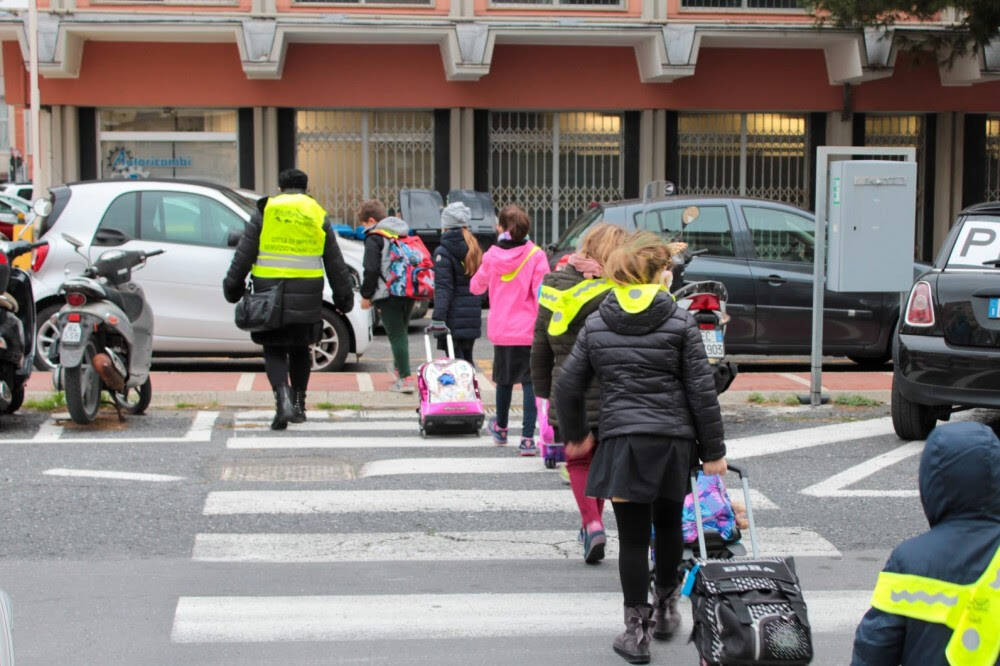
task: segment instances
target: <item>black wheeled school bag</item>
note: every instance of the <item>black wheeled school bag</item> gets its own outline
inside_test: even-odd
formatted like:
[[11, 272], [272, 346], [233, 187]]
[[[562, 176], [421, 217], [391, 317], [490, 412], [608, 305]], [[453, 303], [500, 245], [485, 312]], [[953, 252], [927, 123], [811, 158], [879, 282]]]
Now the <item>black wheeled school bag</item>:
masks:
[[[743, 485], [754, 557], [722, 560], [708, 560], [704, 546], [704, 531], [699, 503], [694, 502], [701, 554], [689, 570], [684, 590], [690, 597], [693, 616], [693, 628], [691, 637], [704, 663], [726, 666], [741, 665], [795, 666], [809, 664], [813, 656], [810, 623], [792, 558], [760, 558], [757, 554], [757, 545], [750, 501], [748, 480], [740, 469], [729, 466], [730, 471], [738, 473]], [[692, 475], [692, 486], [697, 494], [697, 479]]]

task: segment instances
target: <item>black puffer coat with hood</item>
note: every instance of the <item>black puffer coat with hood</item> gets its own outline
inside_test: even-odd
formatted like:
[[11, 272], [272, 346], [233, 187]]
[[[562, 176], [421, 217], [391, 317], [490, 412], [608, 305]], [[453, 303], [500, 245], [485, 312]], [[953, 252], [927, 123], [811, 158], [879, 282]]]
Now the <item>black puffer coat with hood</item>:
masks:
[[[921, 576], [964, 585], [977, 582], [1000, 547], [1000, 441], [990, 428], [980, 423], [962, 422], [941, 425], [930, 434], [923, 451], [919, 471], [920, 498], [931, 529], [898, 545], [884, 566], [885, 571]], [[884, 612], [873, 608], [865, 615], [856, 632], [851, 666], [946, 666], [945, 648], [954, 631], [943, 624], [934, 624]]]
[[679, 307], [667, 293], [659, 292], [646, 309], [633, 315], [625, 312], [612, 291], [586, 322], [556, 384], [556, 405], [563, 437], [568, 441], [582, 440], [589, 431], [585, 406], [586, 388], [594, 375], [598, 377], [601, 399], [599, 430], [601, 439], [630, 434], [652, 435], [696, 441], [699, 458], [703, 461], [717, 460], [725, 455], [723, 423], [713, 375], [696, 322], [691, 314]]
[[[536, 396], [556, 402], [552, 396], [554, 384], [562, 374], [562, 366], [571, 353], [577, 337], [588, 316], [597, 310], [607, 293], [587, 301], [569, 324], [566, 332], [560, 335], [549, 335], [548, 330], [553, 312], [540, 306], [535, 324], [531, 355], [531, 375]], [[586, 280], [585, 276], [572, 266], [566, 266], [545, 276], [542, 285], [560, 290], [569, 289]], [[601, 402], [600, 389], [595, 375], [588, 387], [586, 394], [586, 409], [589, 428], [597, 429]], [[548, 413], [550, 426], [558, 426], [557, 410], [551, 407]]]
[[443, 233], [434, 254], [434, 267], [435, 285], [433, 319], [447, 324], [454, 339], [476, 339], [481, 336], [482, 322], [482, 296], [470, 293], [469, 284], [472, 276], [466, 274], [463, 262], [468, 251], [468, 246], [460, 229], [449, 229]]

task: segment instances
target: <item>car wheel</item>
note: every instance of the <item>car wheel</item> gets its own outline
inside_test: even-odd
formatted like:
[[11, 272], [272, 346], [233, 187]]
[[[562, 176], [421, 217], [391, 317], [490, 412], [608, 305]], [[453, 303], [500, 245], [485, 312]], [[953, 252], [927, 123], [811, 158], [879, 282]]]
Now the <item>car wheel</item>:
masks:
[[56, 316], [63, 305], [55, 304], [44, 308], [37, 316], [35, 346], [34, 367], [39, 370], [52, 370], [57, 365], [50, 360], [50, 354], [53, 350], [58, 348], [60, 333]]
[[897, 386], [896, 378], [894, 373], [892, 386], [891, 401], [891, 413], [894, 429], [898, 437], [905, 440], [923, 440], [927, 437], [936, 424], [938, 408], [920, 404], [909, 400], [902, 395]]
[[319, 342], [311, 346], [312, 366], [312, 371], [337, 371], [342, 370], [349, 352], [350, 338], [348, 327], [342, 317], [330, 310], [324, 308], [322, 334]]

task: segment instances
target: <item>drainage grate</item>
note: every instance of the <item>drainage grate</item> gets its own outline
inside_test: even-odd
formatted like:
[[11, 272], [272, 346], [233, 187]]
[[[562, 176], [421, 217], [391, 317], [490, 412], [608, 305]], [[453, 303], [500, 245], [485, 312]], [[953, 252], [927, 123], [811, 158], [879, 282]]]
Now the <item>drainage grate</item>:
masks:
[[222, 466], [219, 476], [220, 480], [234, 482], [283, 482], [298, 483], [349, 480], [356, 478], [353, 466], [345, 462], [328, 460], [304, 463], [298, 458], [295, 462], [270, 459], [265, 461], [249, 462]]

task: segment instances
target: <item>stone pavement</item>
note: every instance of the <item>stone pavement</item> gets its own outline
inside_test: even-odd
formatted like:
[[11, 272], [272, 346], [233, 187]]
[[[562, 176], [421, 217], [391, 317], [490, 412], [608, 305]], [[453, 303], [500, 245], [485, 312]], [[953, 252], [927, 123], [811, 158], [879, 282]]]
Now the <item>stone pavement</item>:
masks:
[[[155, 371], [151, 374], [153, 390], [153, 405], [163, 407], [194, 406], [245, 407], [271, 404], [273, 399], [265, 374], [261, 372], [177, 372]], [[348, 408], [402, 408], [416, 405], [416, 397], [388, 392], [394, 376], [385, 372], [341, 372], [337, 373], [315, 373], [311, 376], [308, 398], [311, 405], [323, 404]], [[809, 372], [745, 372], [738, 375], [730, 389], [719, 398], [725, 404], [744, 404], [753, 393], [763, 394], [766, 399], [781, 402], [792, 396], [809, 393], [810, 377]], [[823, 392], [832, 396], [857, 394], [888, 404], [892, 377], [892, 371], [870, 372], [826, 372], [823, 376]], [[52, 394], [51, 376], [47, 373], [35, 372], [28, 383], [28, 400], [42, 399]], [[484, 404], [494, 406], [495, 389], [487, 374], [479, 373], [479, 380]], [[514, 404], [519, 403], [519, 397], [515, 396]]]

